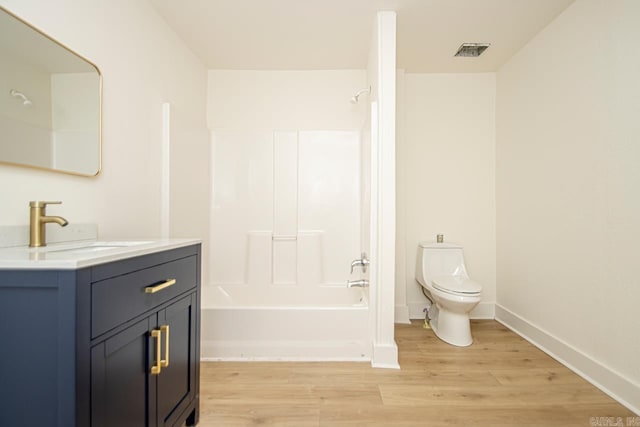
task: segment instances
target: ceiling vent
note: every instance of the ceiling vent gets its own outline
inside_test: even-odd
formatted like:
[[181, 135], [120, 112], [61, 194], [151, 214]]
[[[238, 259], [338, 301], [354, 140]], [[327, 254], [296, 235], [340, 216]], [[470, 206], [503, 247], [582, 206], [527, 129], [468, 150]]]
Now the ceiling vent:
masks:
[[481, 55], [490, 45], [489, 43], [463, 43], [460, 47], [457, 52], [454, 56], [459, 57], [477, 57]]

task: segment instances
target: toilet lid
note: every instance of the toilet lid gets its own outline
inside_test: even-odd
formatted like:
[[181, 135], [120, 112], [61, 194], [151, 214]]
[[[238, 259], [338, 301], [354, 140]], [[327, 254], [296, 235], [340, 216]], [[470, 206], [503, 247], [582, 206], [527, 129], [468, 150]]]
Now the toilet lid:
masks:
[[459, 276], [439, 276], [432, 279], [434, 288], [444, 292], [455, 294], [476, 295], [481, 293], [482, 287], [479, 283], [465, 277]]

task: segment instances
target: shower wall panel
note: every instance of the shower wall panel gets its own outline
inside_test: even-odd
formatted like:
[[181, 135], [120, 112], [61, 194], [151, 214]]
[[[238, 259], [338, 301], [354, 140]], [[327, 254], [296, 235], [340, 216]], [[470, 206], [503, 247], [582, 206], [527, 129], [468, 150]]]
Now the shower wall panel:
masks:
[[211, 276], [214, 284], [241, 284], [271, 281], [271, 238], [273, 223], [273, 131], [232, 130], [217, 130], [212, 133], [213, 153], [211, 238]]
[[299, 133], [299, 180], [298, 219], [299, 229], [309, 232], [318, 231], [315, 241], [322, 254], [323, 266], [323, 283], [344, 286], [349, 277], [350, 262], [358, 257], [360, 253], [360, 133], [353, 131], [307, 131]]
[[349, 276], [349, 265], [360, 253], [361, 216], [360, 159], [360, 133], [356, 131], [279, 131], [215, 130], [213, 134], [214, 148], [212, 230], [212, 277], [214, 285], [287, 286], [312, 286], [329, 285], [344, 286]]

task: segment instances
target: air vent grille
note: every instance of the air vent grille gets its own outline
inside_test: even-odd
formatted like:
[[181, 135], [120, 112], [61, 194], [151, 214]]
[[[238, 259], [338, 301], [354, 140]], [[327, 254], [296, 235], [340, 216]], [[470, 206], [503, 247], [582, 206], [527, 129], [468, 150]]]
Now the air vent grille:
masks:
[[457, 52], [454, 56], [461, 57], [477, 57], [481, 55], [490, 45], [489, 43], [463, 43], [460, 47]]

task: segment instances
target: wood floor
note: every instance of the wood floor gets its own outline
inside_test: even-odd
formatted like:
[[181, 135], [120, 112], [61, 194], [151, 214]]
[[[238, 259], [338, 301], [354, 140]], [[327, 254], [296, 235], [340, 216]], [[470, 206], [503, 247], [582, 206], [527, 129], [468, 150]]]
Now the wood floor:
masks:
[[219, 426], [386, 426], [593, 426], [591, 417], [621, 417], [624, 426], [634, 414], [533, 346], [495, 321], [472, 321], [473, 345], [466, 348], [458, 348], [444, 344], [418, 322], [408, 325], [395, 325], [401, 370], [374, 369], [367, 363], [210, 362], [202, 364], [200, 427]]

